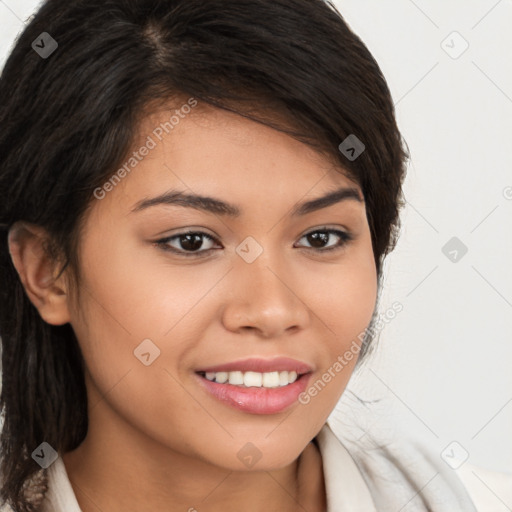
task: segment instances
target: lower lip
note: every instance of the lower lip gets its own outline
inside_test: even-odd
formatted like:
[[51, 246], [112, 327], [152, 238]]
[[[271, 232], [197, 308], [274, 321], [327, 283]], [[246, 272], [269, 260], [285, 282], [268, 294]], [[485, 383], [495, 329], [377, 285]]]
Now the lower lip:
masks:
[[281, 412], [291, 406], [294, 402], [298, 402], [298, 397], [306, 388], [311, 375], [310, 373], [300, 375], [294, 383], [281, 387], [274, 388], [252, 387], [242, 387], [229, 384], [224, 384], [213, 382], [196, 373], [196, 375], [199, 379], [201, 384], [209, 393], [222, 402], [245, 412], [255, 414], [273, 414]]

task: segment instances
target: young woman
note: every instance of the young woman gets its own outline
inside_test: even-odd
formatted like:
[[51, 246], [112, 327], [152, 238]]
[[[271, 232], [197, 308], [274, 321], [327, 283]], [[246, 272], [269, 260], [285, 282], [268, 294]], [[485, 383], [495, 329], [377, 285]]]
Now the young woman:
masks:
[[[5, 510], [74, 512], [163, 511], [287, 511], [486, 510], [453, 470], [418, 451], [415, 464], [406, 465], [383, 447], [381, 457], [366, 457], [363, 449], [340, 442], [326, 421], [372, 343], [384, 258], [396, 244], [407, 154], [395, 122], [393, 101], [377, 63], [330, 2], [314, 0], [47, 0], [21, 34], [7, 61], [0, 82], [0, 228], [2, 375], [1, 492]], [[396, 471], [386, 474], [383, 459]]]

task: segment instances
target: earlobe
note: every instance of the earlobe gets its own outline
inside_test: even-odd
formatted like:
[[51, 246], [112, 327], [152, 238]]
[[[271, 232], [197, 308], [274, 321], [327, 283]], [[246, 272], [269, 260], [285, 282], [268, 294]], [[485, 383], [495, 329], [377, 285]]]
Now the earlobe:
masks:
[[10, 255], [26, 293], [32, 303], [38, 310], [40, 315], [47, 323], [55, 325], [62, 325], [69, 322], [69, 316], [67, 287], [64, 274], [56, 278], [58, 268], [56, 263], [50, 256], [44, 246], [49, 237], [45, 229], [39, 226], [18, 220], [11, 228], [8, 235], [8, 243]]

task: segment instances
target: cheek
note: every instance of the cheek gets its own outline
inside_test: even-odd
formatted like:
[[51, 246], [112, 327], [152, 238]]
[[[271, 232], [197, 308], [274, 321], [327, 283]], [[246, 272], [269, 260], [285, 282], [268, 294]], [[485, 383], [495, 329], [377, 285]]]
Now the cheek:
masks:
[[345, 341], [357, 336], [369, 323], [375, 307], [377, 295], [377, 285], [375, 275], [362, 268], [353, 268], [350, 273], [344, 273], [337, 278], [329, 281], [322, 289], [321, 299], [326, 317], [326, 322], [337, 337]]
[[345, 350], [369, 324], [376, 304], [377, 296], [377, 277], [375, 263], [369, 235], [348, 250], [339, 262], [331, 266], [327, 265], [313, 276], [306, 274], [304, 288], [312, 290], [308, 301], [313, 311], [317, 312], [332, 335], [328, 337], [331, 356]]
[[172, 335], [173, 330], [183, 327], [182, 321], [194, 309], [201, 309], [201, 301], [229, 269], [229, 265], [193, 265], [183, 260], [173, 259], [172, 265], [162, 250], [146, 242], [126, 241], [122, 237], [99, 237], [95, 240], [91, 238], [84, 250], [84, 259], [87, 263], [84, 268], [84, 291], [82, 295], [88, 301], [87, 313], [95, 318], [91, 325], [99, 325], [98, 333], [108, 332], [110, 336], [125, 338], [129, 337], [132, 343], [148, 338], [162, 339]]

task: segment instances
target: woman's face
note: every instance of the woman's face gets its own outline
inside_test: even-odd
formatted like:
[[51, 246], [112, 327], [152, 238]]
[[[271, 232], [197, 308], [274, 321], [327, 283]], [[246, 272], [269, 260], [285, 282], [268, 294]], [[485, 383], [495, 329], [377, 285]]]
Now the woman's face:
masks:
[[[167, 450], [228, 469], [243, 470], [255, 465], [255, 469], [276, 469], [292, 462], [321, 428], [343, 392], [357, 360], [343, 358], [370, 321], [376, 302], [377, 278], [364, 202], [349, 194], [337, 201], [300, 207], [343, 187], [362, 191], [327, 160], [303, 144], [268, 127], [224, 111], [196, 109], [181, 118], [167, 134], [160, 124], [169, 120], [169, 112], [154, 114], [142, 123], [135, 158], [102, 191], [98, 191], [84, 227], [80, 245], [81, 275], [79, 309], [69, 304], [70, 320], [84, 354], [89, 401], [89, 435], [109, 438], [112, 447], [120, 438], [146, 445], [160, 454]], [[297, 364], [309, 372], [283, 387], [241, 387], [209, 381], [197, 371], [219, 367], [215, 379], [224, 380], [222, 369], [256, 371], [247, 375], [231, 374], [232, 382], [277, 384], [266, 373], [292, 371]], [[344, 242], [343, 236], [326, 229], [348, 232], [354, 239]], [[186, 195], [212, 197], [188, 203]], [[272, 366], [263, 365], [278, 358], [289, 358]], [[282, 373], [280, 384], [294, 373]], [[188, 230], [200, 234], [179, 237]], [[184, 197], [170, 199], [179, 190]]]

